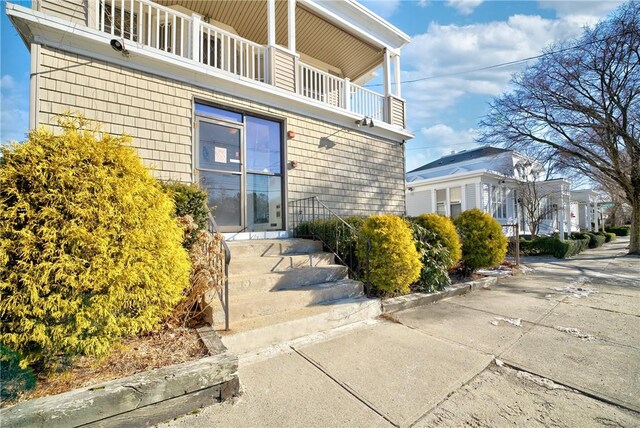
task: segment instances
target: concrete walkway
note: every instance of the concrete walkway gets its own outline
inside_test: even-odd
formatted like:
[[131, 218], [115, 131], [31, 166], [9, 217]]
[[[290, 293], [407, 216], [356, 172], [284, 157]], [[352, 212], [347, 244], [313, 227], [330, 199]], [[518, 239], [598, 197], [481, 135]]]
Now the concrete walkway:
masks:
[[380, 320], [358, 328], [344, 329], [316, 340], [292, 343], [274, 357], [241, 361], [240, 376], [244, 394], [232, 403], [216, 405], [166, 424], [172, 427], [228, 427], [435, 426], [528, 426], [640, 426], [640, 258], [625, 256], [628, 240], [619, 240], [569, 260], [530, 259], [525, 262], [534, 270], [526, 275], [502, 280], [495, 287], [395, 314], [396, 322]]

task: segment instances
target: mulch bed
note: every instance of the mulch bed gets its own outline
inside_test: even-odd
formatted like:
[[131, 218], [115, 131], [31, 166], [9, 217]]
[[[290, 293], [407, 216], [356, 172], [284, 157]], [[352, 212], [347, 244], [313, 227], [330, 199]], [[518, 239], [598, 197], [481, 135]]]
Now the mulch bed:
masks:
[[38, 379], [36, 388], [23, 394], [14, 400], [2, 402], [2, 408], [24, 401], [64, 392], [102, 382], [129, 376], [140, 372], [175, 364], [196, 360], [207, 356], [208, 352], [194, 328], [178, 327], [166, 325], [162, 329], [140, 336], [123, 339], [110, 355], [99, 359], [92, 357], [79, 357], [75, 359], [70, 367], [63, 371], [38, 374]]

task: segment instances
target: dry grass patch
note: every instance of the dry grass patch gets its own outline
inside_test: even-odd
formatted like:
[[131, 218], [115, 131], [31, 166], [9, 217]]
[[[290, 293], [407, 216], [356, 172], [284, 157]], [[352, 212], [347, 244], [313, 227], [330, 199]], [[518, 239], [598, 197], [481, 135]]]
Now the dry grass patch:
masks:
[[52, 372], [39, 374], [36, 388], [20, 396], [17, 400], [2, 403], [3, 407], [23, 401], [61, 393], [99, 383], [128, 376], [145, 371], [175, 364], [196, 360], [207, 356], [208, 352], [199, 337], [195, 329], [165, 325], [162, 329], [140, 336], [123, 339], [117, 347], [107, 356], [102, 358], [88, 357], [79, 357], [63, 372]]

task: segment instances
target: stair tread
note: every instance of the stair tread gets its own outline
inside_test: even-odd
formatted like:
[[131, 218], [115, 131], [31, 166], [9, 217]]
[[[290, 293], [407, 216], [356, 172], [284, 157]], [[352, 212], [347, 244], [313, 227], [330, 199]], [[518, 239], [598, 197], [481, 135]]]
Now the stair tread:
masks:
[[244, 300], [253, 300], [258, 302], [261, 300], [256, 300], [256, 296], [263, 296], [263, 298], [275, 298], [277, 292], [290, 294], [294, 293], [299, 294], [304, 294], [316, 291], [326, 290], [331, 288], [352, 285], [357, 286], [361, 283], [356, 280], [347, 278], [335, 281], [330, 281], [319, 283], [306, 285], [302, 285], [295, 287], [287, 287], [268, 290], [257, 290], [253, 292], [247, 292], [235, 295], [233, 300], [229, 303], [233, 308], [233, 301], [244, 303]]
[[300, 266], [293, 269], [284, 270], [278, 271], [274, 271], [254, 273], [243, 273], [241, 274], [237, 273], [229, 276], [230, 282], [237, 279], [239, 280], [254, 277], [274, 275], [294, 275], [297, 270], [327, 270], [346, 269], [345, 265], [335, 264], [330, 264], [328, 265], [304, 266]]
[[260, 328], [267, 327], [305, 318], [324, 313], [330, 312], [336, 308], [336, 305], [343, 305], [352, 304], [356, 306], [363, 303], [372, 302], [376, 300], [363, 297], [351, 297], [325, 302], [281, 312], [250, 318], [243, 319], [233, 323], [231, 331], [220, 331], [221, 335], [227, 336]]

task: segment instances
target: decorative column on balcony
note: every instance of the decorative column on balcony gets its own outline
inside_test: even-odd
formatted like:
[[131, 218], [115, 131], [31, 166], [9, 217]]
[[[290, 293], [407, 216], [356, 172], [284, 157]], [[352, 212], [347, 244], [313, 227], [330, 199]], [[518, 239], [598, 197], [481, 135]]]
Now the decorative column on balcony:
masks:
[[[400, 56], [399, 52], [392, 52], [388, 49], [384, 49], [383, 76], [384, 95], [386, 100], [385, 105], [385, 121], [390, 124], [405, 127], [405, 102], [401, 97], [400, 68]], [[392, 87], [391, 78], [393, 72], [395, 87], [395, 93], [392, 92]]]
[[297, 57], [295, 43], [295, 16], [296, 0], [288, 0], [287, 6], [288, 16], [287, 24], [288, 26], [288, 49], [276, 44], [276, 25], [275, 20], [276, 8], [276, 4], [275, 0], [267, 0], [268, 43], [269, 73], [267, 82], [279, 88], [294, 92], [296, 91], [297, 83], [296, 71], [297, 65]]

